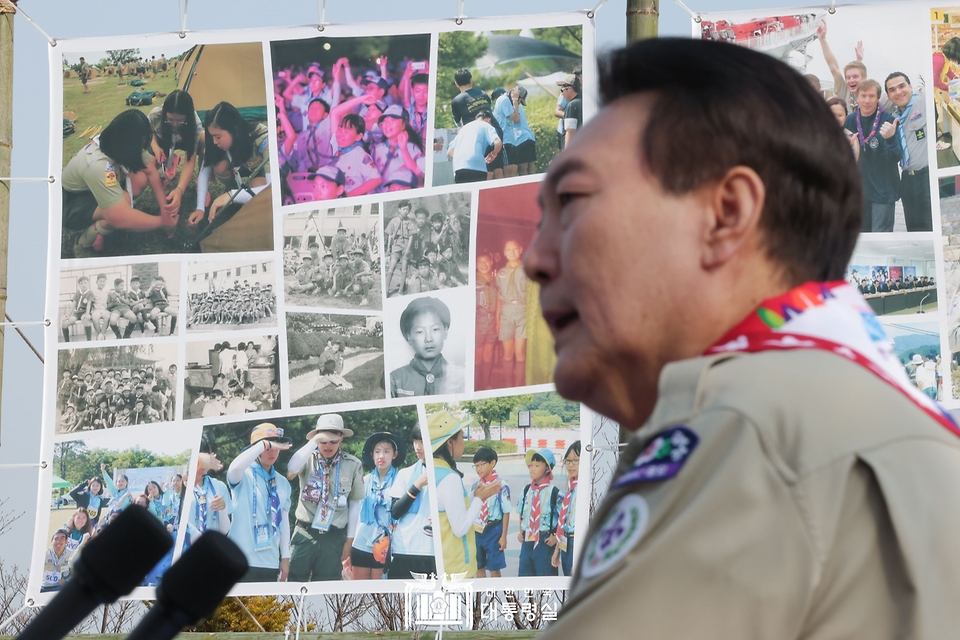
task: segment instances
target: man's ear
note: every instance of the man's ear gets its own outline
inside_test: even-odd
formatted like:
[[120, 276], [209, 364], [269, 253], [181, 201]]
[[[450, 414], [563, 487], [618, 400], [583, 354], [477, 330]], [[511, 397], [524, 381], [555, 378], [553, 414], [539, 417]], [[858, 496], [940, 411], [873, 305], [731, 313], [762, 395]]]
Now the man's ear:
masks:
[[710, 270], [723, 266], [756, 237], [766, 197], [765, 187], [759, 176], [753, 169], [743, 166], [737, 166], [730, 169], [722, 178], [703, 187], [704, 218], [701, 257], [702, 268]]

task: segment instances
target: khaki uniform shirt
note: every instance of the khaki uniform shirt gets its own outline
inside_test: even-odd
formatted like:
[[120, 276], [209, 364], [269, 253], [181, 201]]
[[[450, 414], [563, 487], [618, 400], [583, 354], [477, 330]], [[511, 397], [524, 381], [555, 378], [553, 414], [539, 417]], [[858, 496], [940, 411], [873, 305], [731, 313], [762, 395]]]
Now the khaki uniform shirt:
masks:
[[[340, 475], [340, 484], [339, 489], [333, 486], [336, 476], [335, 467], [329, 475], [329, 500], [336, 502], [338, 496], [342, 495], [346, 496], [348, 501], [359, 501], [365, 498], [361, 461], [356, 457], [345, 452], [341, 452]], [[296, 509], [296, 517], [298, 521], [312, 523], [316, 513], [317, 505], [300, 499]], [[301, 495], [311, 475], [318, 472], [320, 466], [315, 453], [298, 475], [300, 480]], [[348, 520], [348, 503], [341, 506], [336, 506], [334, 515], [331, 521], [331, 527], [346, 528]]]
[[[671, 364], [662, 371], [655, 411], [621, 456], [616, 478], [626, 472], [659, 432], [682, 424], [700, 438], [675, 476], [663, 480], [639, 482], [611, 490], [595, 514], [575, 572], [573, 588], [558, 621], [549, 627], [544, 638], [678, 638], [745, 639], [956, 638], [960, 627], [960, 556], [955, 547], [960, 524], [960, 439], [866, 369], [826, 352], [796, 351], [698, 358]], [[622, 547], [604, 562], [606, 571], [584, 578], [584, 561], [594, 552]], [[619, 527], [606, 518], [630, 505]]]

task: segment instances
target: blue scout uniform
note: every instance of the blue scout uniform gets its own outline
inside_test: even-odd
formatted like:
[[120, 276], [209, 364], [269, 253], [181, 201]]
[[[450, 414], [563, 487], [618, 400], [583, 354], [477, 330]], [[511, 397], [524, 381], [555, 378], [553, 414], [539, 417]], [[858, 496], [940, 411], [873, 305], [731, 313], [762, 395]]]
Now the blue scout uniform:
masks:
[[345, 190], [348, 194], [358, 187], [372, 179], [380, 178], [380, 174], [376, 167], [372, 158], [364, 149], [360, 141], [335, 154], [335, 166], [344, 173], [345, 181]]
[[515, 511], [520, 515], [521, 532], [525, 533], [525, 539], [521, 548], [519, 571], [518, 576], [540, 576], [557, 575], [558, 571], [551, 563], [553, 548], [544, 543], [556, 529], [562, 497], [559, 490], [551, 484], [540, 490], [541, 513], [538, 540], [526, 540], [526, 534], [529, 526], [534, 496], [529, 484], [525, 486]]
[[[208, 530], [222, 531], [220, 518], [228, 518], [233, 512], [234, 505], [226, 485], [222, 482], [205, 474], [202, 483], [193, 487], [193, 493], [194, 499], [188, 523], [188, 532], [192, 540]], [[225, 510], [215, 511], [209, 508], [210, 503], [217, 497], [223, 498], [225, 502]]]
[[[246, 469], [240, 482], [231, 486], [233, 502], [233, 518], [229, 536], [244, 552], [251, 567], [271, 569], [279, 569], [280, 557], [280, 513], [289, 511], [291, 504], [291, 486], [285, 477], [277, 472], [275, 467], [268, 473], [262, 469], [257, 461], [250, 468]], [[275, 486], [277, 501], [272, 506], [269, 496], [271, 485]]]

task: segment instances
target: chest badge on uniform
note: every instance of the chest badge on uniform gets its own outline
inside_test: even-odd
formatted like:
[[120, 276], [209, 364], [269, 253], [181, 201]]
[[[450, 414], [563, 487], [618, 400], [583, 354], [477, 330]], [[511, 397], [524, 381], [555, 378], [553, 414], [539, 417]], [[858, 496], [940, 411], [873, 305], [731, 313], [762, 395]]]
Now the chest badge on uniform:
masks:
[[677, 426], [658, 434], [635, 460], [632, 467], [618, 478], [611, 488], [615, 489], [632, 483], [661, 481], [675, 476], [686, 462], [699, 442], [699, 437], [687, 427]]
[[581, 571], [584, 578], [592, 578], [601, 574], [613, 567], [632, 550], [646, 530], [649, 520], [649, 508], [643, 497], [631, 493], [618, 501], [607, 515], [603, 523], [589, 542]]

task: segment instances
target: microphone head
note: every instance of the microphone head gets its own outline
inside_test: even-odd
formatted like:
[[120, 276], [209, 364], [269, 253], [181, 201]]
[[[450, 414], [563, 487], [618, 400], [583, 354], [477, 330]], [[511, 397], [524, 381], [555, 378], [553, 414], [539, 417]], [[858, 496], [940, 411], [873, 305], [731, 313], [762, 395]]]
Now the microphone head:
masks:
[[246, 557], [242, 550], [224, 534], [214, 531], [207, 531], [177, 560], [163, 576], [157, 590], [157, 600], [168, 608], [183, 614], [188, 621], [184, 625], [193, 625], [201, 620], [212, 616], [234, 585], [244, 576], [249, 567]]
[[160, 561], [173, 546], [173, 538], [162, 523], [145, 508], [133, 504], [123, 510], [116, 519], [106, 526], [84, 546], [73, 567], [74, 578], [83, 583], [85, 587], [92, 590], [104, 602], [113, 602], [122, 596], [130, 593]]

